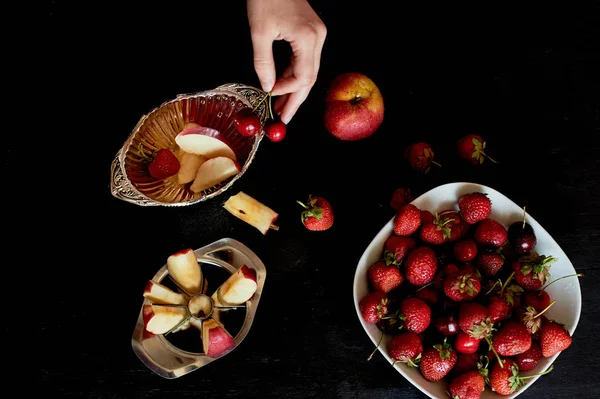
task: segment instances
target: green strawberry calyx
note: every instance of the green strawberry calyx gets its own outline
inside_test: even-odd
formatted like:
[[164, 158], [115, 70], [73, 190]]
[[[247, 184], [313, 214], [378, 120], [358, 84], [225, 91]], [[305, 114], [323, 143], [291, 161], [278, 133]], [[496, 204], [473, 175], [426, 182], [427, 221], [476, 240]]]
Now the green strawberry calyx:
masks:
[[514, 363], [511, 368], [512, 376], [507, 379], [509, 383], [511, 388], [510, 393], [514, 392], [525, 384], [525, 380], [535, 377], [540, 376], [547, 374], [553, 370], [554, 365], [552, 365], [544, 372], [532, 375], [524, 376], [520, 376], [518, 366]]
[[451, 352], [452, 346], [447, 342], [447, 338], [446, 337], [442, 343], [443, 344], [437, 344], [432, 347], [437, 350], [440, 356], [441, 361], [442, 360], [449, 359], [451, 358]]
[[301, 219], [303, 223], [310, 218], [313, 217], [318, 220], [322, 218], [323, 208], [316, 205], [317, 201], [318, 200], [309, 195], [307, 203], [304, 203], [300, 201], [295, 201], [299, 204], [305, 209], [301, 214]]
[[532, 279], [538, 279], [542, 281], [546, 281], [550, 276], [549, 272], [551, 264], [555, 263], [558, 259], [552, 256], [540, 255], [535, 252], [533, 252], [528, 255], [523, 256], [519, 260], [523, 265], [520, 270], [523, 275], [527, 275], [533, 273]]

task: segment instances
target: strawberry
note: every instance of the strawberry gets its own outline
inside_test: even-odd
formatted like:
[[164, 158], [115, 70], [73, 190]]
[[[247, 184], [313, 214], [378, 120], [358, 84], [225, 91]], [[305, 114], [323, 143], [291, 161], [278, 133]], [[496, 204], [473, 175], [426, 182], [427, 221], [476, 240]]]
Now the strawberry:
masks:
[[465, 354], [469, 354], [476, 353], [479, 349], [479, 347], [481, 340], [473, 337], [469, 334], [463, 331], [459, 331], [454, 342], [454, 347], [457, 353]]
[[526, 306], [518, 308], [517, 313], [518, 318], [525, 326], [529, 333], [529, 334], [534, 335], [540, 330], [543, 321], [542, 317], [543, 313], [547, 311], [556, 301], [552, 301], [547, 307], [539, 311], [537, 311], [534, 307]]
[[533, 341], [530, 349], [514, 357], [514, 359], [518, 366], [521, 371], [529, 371], [535, 368], [539, 362], [543, 357], [542, 351], [539, 343]]
[[485, 382], [484, 378], [479, 371], [473, 370], [456, 377], [449, 383], [449, 390], [453, 399], [479, 399], [485, 388]]
[[421, 340], [417, 334], [413, 332], [408, 331], [392, 337], [389, 344], [389, 350], [390, 356], [395, 362], [405, 363], [410, 367], [417, 367], [421, 357], [423, 349]]
[[455, 257], [458, 261], [467, 262], [472, 261], [477, 256], [478, 250], [477, 244], [471, 239], [464, 239], [466, 240], [459, 241], [454, 244], [453, 251]]
[[425, 379], [431, 382], [439, 381], [447, 375], [457, 362], [457, 354], [450, 344], [445, 339], [442, 344], [437, 344], [432, 347], [424, 349], [421, 357], [420, 368], [421, 373]]
[[400, 304], [400, 312], [399, 317], [403, 322], [404, 329], [419, 334], [425, 331], [430, 324], [431, 320], [431, 309], [428, 304], [419, 298], [407, 297]]
[[330, 202], [326, 199], [322, 197], [309, 195], [307, 203], [297, 201], [304, 209], [301, 214], [301, 220], [306, 228], [312, 231], [323, 231], [328, 229], [334, 224], [334, 214]]
[[430, 144], [423, 142], [418, 142], [410, 145], [405, 149], [404, 156], [405, 159], [413, 169], [421, 172], [428, 173], [430, 169], [432, 163], [440, 167], [440, 164], [433, 160], [434, 156], [434, 152], [433, 152]]
[[434, 244], [438, 245], [448, 241], [453, 241], [459, 238], [462, 234], [461, 220], [458, 212], [452, 211], [445, 211], [440, 213], [435, 213], [432, 222], [422, 223], [422, 224], [419, 234], [422, 241], [430, 244]]
[[458, 206], [461, 213], [466, 222], [470, 224], [474, 224], [487, 218], [491, 215], [492, 204], [487, 194], [479, 192], [472, 192], [460, 196], [458, 200]]
[[445, 278], [444, 283], [444, 292], [449, 298], [456, 302], [462, 302], [471, 300], [477, 296], [481, 289], [481, 281], [479, 275], [467, 269], [462, 269]]
[[514, 360], [509, 358], [503, 361], [503, 368], [499, 362], [495, 362], [489, 375], [490, 385], [494, 391], [500, 395], [509, 395], [519, 390], [525, 384], [525, 380], [531, 378], [547, 374], [552, 371], [553, 366], [550, 366], [547, 370], [542, 373], [536, 374], [535, 375], [521, 376], [518, 365]]
[[540, 255], [533, 251], [529, 254], [521, 257], [512, 263], [512, 268], [515, 273], [514, 277], [518, 284], [526, 291], [535, 291], [540, 289], [546, 282], [550, 275], [550, 265], [558, 260], [551, 256]]
[[500, 223], [494, 219], [490, 218], [486, 218], [477, 225], [474, 235], [475, 242], [480, 245], [487, 245], [498, 248], [505, 244], [507, 241], [507, 229]]
[[169, 149], [162, 148], [152, 154], [151, 158], [146, 158], [149, 162], [147, 166], [149, 175], [156, 179], [164, 179], [177, 174], [180, 168], [180, 163], [178, 159]]
[[406, 204], [397, 212], [394, 218], [394, 233], [399, 236], [410, 236], [415, 233], [421, 224], [421, 212], [415, 205], [411, 204]]
[[542, 351], [542, 355], [545, 357], [550, 357], [568, 348], [572, 342], [572, 338], [569, 333], [562, 324], [560, 324], [554, 321], [543, 322], [540, 332], [540, 343]]
[[493, 335], [492, 342], [493, 347], [499, 355], [508, 357], [520, 354], [526, 351], [531, 347], [532, 340], [531, 336], [524, 325], [520, 322], [515, 320], [509, 320]]
[[472, 370], [477, 370], [477, 363], [479, 359], [479, 355], [477, 353], [469, 354], [462, 354], [458, 353], [457, 356], [457, 361], [451, 372], [453, 376], [458, 376]]
[[490, 322], [495, 323], [505, 320], [509, 318], [512, 312], [512, 307], [506, 300], [501, 297], [497, 295], [492, 295], [489, 299], [488, 307], [490, 316]]
[[460, 305], [459, 312], [459, 327], [462, 331], [479, 340], [489, 337], [493, 330], [492, 324], [490, 321], [488, 308], [481, 304], [476, 302], [468, 302]]
[[463, 159], [467, 161], [471, 162], [472, 165], [477, 165], [483, 163], [484, 159], [487, 158], [492, 162], [496, 163], [496, 161], [489, 157], [484, 151], [486, 147], [486, 142], [482, 138], [482, 137], [476, 134], [468, 134], [457, 141], [457, 147], [459, 156]]
[[361, 299], [359, 303], [359, 309], [363, 318], [365, 322], [370, 323], [376, 323], [383, 317], [387, 314], [388, 310], [388, 305], [389, 301], [387, 297], [386, 293], [379, 291], [374, 291], [376, 292], [371, 292]]
[[476, 261], [477, 266], [483, 273], [485, 275], [489, 277], [495, 276], [501, 269], [505, 262], [505, 258], [503, 254], [497, 249], [487, 249], [480, 251]]
[[396, 265], [386, 265], [384, 261], [379, 261], [370, 266], [367, 272], [369, 282], [371, 283], [373, 290], [388, 293], [401, 285], [404, 279], [400, 271]]
[[430, 247], [422, 246], [411, 250], [406, 258], [405, 266], [404, 267], [406, 279], [412, 284], [416, 286], [422, 286], [432, 281], [436, 273], [438, 264], [435, 252]]
[[393, 264], [400, 265], [402, 261], [407, 254], [410, 250], [416, 247], [416, 243], [414, 239], [410, 237], [404, 237], [400, 236], [392, 235], [385, 241], [384, 246], [384, 259], [386, 264]]
[[421, 222], [422, 224], [425, 223], [433, 222], [434, 218], [434, 216], [430, 211], [426, 210], [421, 210]]
[[395, 211], [399, 211], [402, 206], [409, 203], [414, 199], [409, 188], [398, 188], [393, 192], [391, 202], [390, 200], [390, 205]]
[[529, 306], [539, 311], [543, 310], [550, 305], [551, 299], [548, 293], [544, 290], [539, 290], [535, 291], [529, 291], [525, 294], [523, 299], [525, 306]]

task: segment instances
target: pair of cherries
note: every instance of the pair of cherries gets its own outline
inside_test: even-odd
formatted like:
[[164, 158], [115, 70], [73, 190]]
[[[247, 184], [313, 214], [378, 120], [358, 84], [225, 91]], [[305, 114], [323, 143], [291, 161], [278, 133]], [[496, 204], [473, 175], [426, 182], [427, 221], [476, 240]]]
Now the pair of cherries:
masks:
[[265, 135], [273, 142], [278, 142], [282, 141], [286, 134], [286, 125], [280, 120], [276, 120], [273, 115], [271, 107], [271, 96], [268, 92], [263, 99], [258, 103], [254, 110], [247, 107], [238, 110], [234, 116], [233, 121], [238, 132], [245, 137], [252, 137], [260, 131], [262, 126], [258, 116], [254, 111], [268, 96], [269, 102], [269, 112], [270, 118], [265, 125]]

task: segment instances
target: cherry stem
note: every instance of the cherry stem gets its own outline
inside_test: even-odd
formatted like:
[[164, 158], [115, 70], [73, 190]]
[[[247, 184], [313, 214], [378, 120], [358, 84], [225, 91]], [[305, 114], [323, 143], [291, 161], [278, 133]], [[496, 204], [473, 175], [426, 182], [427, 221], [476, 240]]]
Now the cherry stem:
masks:
[[440, 166], [442, 165], [437, 162], [432, 160], [431, 163], [436, 165], [440, 167], [442, 167]]
[[367, 360], [370, 361], [371, 359], [377, 351], [382, 341], [383, 337], [383, 330], [381, 336], [377, 345], [373, 351], [370, 355]]
[[[259, 101], [253, 109], [253, 112], [255, 112], [258, 108], [265, 100], [268, 96], [269, 98], [271, 97], [271, 93], [269, 92], [267, 93], [266, 93], [264, 97]], [[269, 102], [270, 104], [270, 101]]]
[[524, 229], [526, 224], [526, 206], [524, 206], [523, 209], [524, 212], [523, 213], [524, 217], [523, 215], [523, 222], [522, 229]]
[[417, 292], [433, 284], [433, 281], [417, 289], [416, 292]]
[[501, 289], [501, 293], [502, 293], [510, 281], [513, 277], [515, 273], [514, 271], [513, 271], [506, 280], [504, 284]]
[[533, 375], [520, 377], [522, 379], [527, 379], [532, 378], [538, 376], [542, 376], [546, 374], [547, 374], [553, 370], [554, 365], [551, 365], [547, 370], [542, 373], [537, 374]]
[[582, 277], [585, 275], [582, 273], [577, 273], [579, 274], [574, 274], [563, 276], [559, 278], [552, 281], [545, 286], [541, 288], [539, 293], [538, 296], [542, 294], [540, 293], [547, 288], [549, 286], [555, 282], [568, 277], [579, 276], [577, 277]]
[[538, 317], [548, 310], [549, 308], [553, 306], [556, 301], [557, 300], [553, 300], [549, 305], [535, 316], [532, 318], [534, 319]]
[[496, 286], [500, 283], [501, 283], [500, 280], [497, 280], [492, 286], [489, 290], [485, 295], [487, 295], [491, 293]]
[[505, 367], [499, 355], [496, 351], [492, 344], [492, 343], [489, 338], [490, 337], [485, 337], [485, 339], [487, 342], [489, 346], [495, 355], [498, 361], [501, 368]]

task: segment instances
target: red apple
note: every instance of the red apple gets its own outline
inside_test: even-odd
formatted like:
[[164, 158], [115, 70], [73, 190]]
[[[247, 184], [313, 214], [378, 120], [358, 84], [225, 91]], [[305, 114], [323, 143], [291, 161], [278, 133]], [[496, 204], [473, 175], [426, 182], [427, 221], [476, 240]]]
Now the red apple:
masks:
[[222, 356], [232, 350], [235, 344], [234, 340], [221, 324], [212, 318], [202, 322], [202, 338], [204, 351], [207, 356], [215, 358]]
[[176, 307], [156, 305], [144, 305], [142, 314], [146, 330], [154, 334], [165, 334], [175, 328], [187, 318], [187, 310], [182, 307]]
[[190, 190], [195, 193], [199, 193], [214, 186], [231, 177], [241, 172], [241, 167], [237, 162], [227, 157], [216, 157], [207, 160], [200, 165], [196, 173], [196, 176], [190, 187]]
[[169, 274], [174, 281], [184, 290], [189, 294], [197, 294], [202, 291], [203, 275], [196, 256], [193, 250], [189, 248], [185, 248], [169, 256], [167, 260], [167, 266]]
[[186, 305], [186, 301], [183, 295], [179, 293], [173, 291], [167, 287], [159, 283], [149, 280], [142, 295], [150, 301], [156, 304], [173, 304]]
[[375, 133], [382, 123], [384, 115], [384, 103], [382, 95], [375, 83], [368, 77], [360, 73], [350, 72], [339, 75], [331, 81], [325, 102], [326, 106], [324, 116], [325, 128], [334, 136], [342, 140], [352, 141], [364, 139]]
[[215, 292], [212, 297], [216, 307], [217, 306], [235, 306], [243, 304], [253, 296], [257, 288], [257, 281], [256, 271], [246, 265], [244, 265], [230, 276]]
[[236, 156], [233, 150], [225, 140], [221, 132], [211, 128], [199, 126], [200, 127], [190, 127], [180, 132], [175, 138], [177, 144], [184, 152], [200, 155], [206, 158], [212, 158], [222, 156], [227, 157], [236, 161]]

